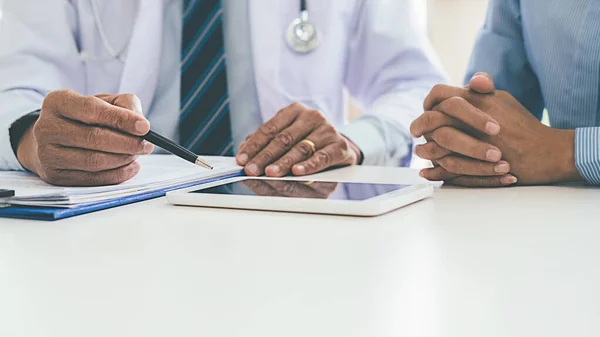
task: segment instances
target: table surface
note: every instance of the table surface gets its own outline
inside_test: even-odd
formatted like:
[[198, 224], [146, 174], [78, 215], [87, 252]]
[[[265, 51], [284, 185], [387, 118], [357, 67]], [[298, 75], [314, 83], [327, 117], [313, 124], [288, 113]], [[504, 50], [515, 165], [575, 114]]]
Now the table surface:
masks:
[[[431, 198], [378, 218], [362, 218], [179, 207], [170, 205], [163, 198], [51, 223], [0, 219], [0, 337], [186, 336], [257, 336], [264, 337], [321, 336], [368, 337], [429, 336], [476, 337], [513, 336], [600, 336], [600, 294], [600, 189], [572, 186], [472, 190], [444, 187]], [[398, 169], [354, 167], [321, 174], [322, 179], [332, 176], [358, 181], [397, 182]]]

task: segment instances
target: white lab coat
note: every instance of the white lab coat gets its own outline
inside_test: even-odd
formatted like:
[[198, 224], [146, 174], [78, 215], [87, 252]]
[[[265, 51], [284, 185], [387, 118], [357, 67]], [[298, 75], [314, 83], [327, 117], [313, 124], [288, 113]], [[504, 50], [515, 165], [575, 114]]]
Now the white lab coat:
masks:
[[[249, 0], [253, 56], [260, 111], [265, 122], [283, 107], [294, 101], [310, 101], [338, 125], [344, 121], [343, 94], [345, 87], [361, 101], [365, 110], [381, 116], [392, 116], [407, 128], [411, 121], [420, 114], [418, 97], [423, 97], [431, 86], [445, 80], [424, 36], [415, 12], [404, 9], [419, 0], [345, 0], [309, 1], [312, 18], [320, 22], [320, 28], [326, 40], [316, 52], [299, 57], [286, 46], [283, 34], [292, 18], [298, 16], [298, 0]], [[39, 109], [46, 94], [57, 89], [70, 88], [85, 95], [104, 93], [133, 93], [139, 96], [147, 112], [156, 94], [163, 24], [163, 6], [168, 0], [98, 0], [106, 30], [114, 49], [128, 49], [125, 65], [116, 60], [85, 61], [91, 55], [107, 55], [95, 25], [89, 0], [3, 0], [4, 18], [0, 26], [0, 138], [0, 169], [21, 169], [8, 142], [8, 130], [15, 120], [27, 113]], [[368, 38], [352, 40], [349, 35], [364, 28], [357, 19], [359, 11], [372, 11], [369, 15], [377, 18], [370, 25], [371, 32]], [[405, 88], [393, 81], [399, 78], [406, 79]], [[398, 40], [405, 45], [394, 48]], [[404, 103], [407, 111], [398, 111]]]

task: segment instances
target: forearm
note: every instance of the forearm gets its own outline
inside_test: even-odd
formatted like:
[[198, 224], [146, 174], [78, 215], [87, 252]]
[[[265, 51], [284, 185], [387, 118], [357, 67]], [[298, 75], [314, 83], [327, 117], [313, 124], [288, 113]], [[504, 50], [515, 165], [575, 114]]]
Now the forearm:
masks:
[[409, 130], [411, 122], [422, 113], [422, 101], [426, 94], [426, 90], [420, 90], [416, 89], [408, 92], [394, 92], [381, 97], [366, 111], [364, 115], [350, 124], [340, 128], [340, 132], [357, 145], [364, 155], [363, 165], [389, 166], [406, 166], [410, 163], [413, 141]]

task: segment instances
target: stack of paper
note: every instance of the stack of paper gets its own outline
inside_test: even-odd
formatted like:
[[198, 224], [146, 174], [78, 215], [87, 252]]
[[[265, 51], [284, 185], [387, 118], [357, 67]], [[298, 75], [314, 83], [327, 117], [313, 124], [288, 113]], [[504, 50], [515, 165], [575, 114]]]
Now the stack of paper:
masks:
[[53, 186], [42, 181], [36, 176], [23, 172], [0, 172], [0, 188], [16, 190], [16, 196], [8, 199], [0, 199], [0, 203], [25, 206], [64, 208], [75, 208], [79, 206], [97, 203], [134, 196], [207, 181], [240, 173], [243, 169], [236, 165], [234, 158], [216, 157], [205, 157], [214, 166], [214, 170], [208, 170], [187, 162], [177, 157], [169, 155], [152, 155], [138, 159], [141, 166], [141, 171], [136, 177], [129, 181], [118, 185], [101, 187], [61, 187]]

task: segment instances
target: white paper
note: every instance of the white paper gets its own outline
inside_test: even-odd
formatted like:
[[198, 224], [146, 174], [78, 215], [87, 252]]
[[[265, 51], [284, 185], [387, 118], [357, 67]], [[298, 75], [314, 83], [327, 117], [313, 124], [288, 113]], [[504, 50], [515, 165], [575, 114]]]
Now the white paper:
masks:
[[193, 183], [240, 172], [242, 168], [236, 165], [234, 158], [226, 157], [206, 157], [206, 160], [214, 166], [214, 170], [208, 170], [171, 155], [151, 155], [139, 159], [141, 169], [137, 176], [126, 182], [118, 185], [97, 187], [60, 187], [47, 184], [37, 177], [31, 174], [23, 172], [0, 172], [0, 186], [4, 189], [11, 189], [16, 191], [16, 197], [1, 200], [4, 203], [34, 206], [61, 207], [72, 207], [84, 204], [98, 202], [165, 189], [189, 183]]

